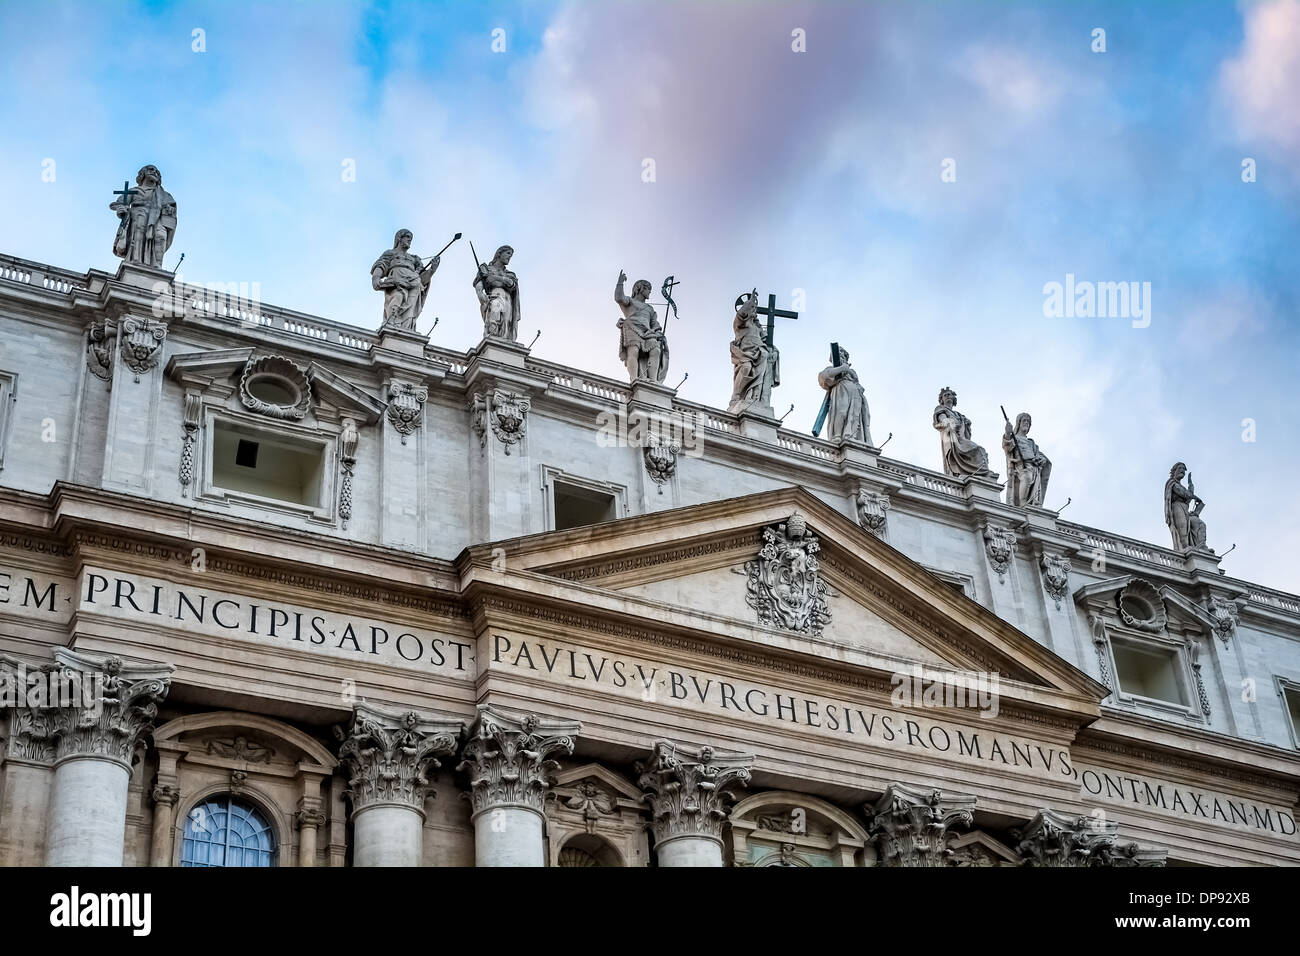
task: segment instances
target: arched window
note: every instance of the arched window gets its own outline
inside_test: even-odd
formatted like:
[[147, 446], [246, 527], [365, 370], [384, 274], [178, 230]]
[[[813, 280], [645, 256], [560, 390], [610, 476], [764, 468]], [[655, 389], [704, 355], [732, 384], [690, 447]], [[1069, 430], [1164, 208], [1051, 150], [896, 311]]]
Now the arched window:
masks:
[[227, 793], [212, 797], [195, 806], [189, 813], [185, 828], [180, 866], [186, 867], [273, 867], [277, 861], [277, 849], [274, 834], [262, 813], [251, 804]]

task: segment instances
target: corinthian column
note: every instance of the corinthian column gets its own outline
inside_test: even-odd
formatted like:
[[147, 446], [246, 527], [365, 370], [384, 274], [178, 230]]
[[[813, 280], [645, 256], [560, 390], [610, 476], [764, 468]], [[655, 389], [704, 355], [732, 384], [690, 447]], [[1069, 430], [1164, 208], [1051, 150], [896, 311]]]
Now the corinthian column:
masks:
[[947, 846], [953, 835], [948, 831], [950, 827], [971, 825], [976, 797], [964, 794], [947, 794], [932, 788], [924, 788], [892, 783], [871, 810], [870, 832], [877, 844], [880, 865], [914, 867], [947, 866], [953, 851]]
[[1039, 811], [1021, 833], [1017, 849], [1027, 866], [1044, 867], [1165, 866], [1165, 850], [1144, 849], [1134, 842], [1120, 842], [1118, 838], [1118, 824], [1104, 819], [1063, 813], [1052, 809], [1044, 809]]
[[580, 727], [579, 723], [547, 720], [533, 714], [518, 719], [498, 713], [488, 705], [478, 705], [478, 717], [458, 768], [469, 772], [477, 866], [517, 866], [538, 867], [545, 866], [545, 848], [543, 802], [553, 769], [558, 766], [551, 754], [571, 755]]
[[[432, 792], [427, 772], [440, 766], [436, 757], [454, 753], [463, 727], [460, 722], [418, 715], [414, 712], [397, 714], [359, 703], [355, 709], [353, 726], [341, 743], [339, 755], [348, 768], [354, 837], [353, 866], [420, 866], [422, 861], [422, 832], [425, 800]], [[304, 840], [314, 840], [316, 824], [307, 829], [314, 819], [304, 821]]]
[[723, 829], [729, 815], [729, 803], [734, 800], [733, 788], [749, 783], [753, 756], [738, 754], [720, 756], [709, 746], [695, 749], [665, 741], [656, 741], [649, 761], [637, 764], [638, 781], [652, 810], [656, 858], [660, 867], [723, 867]]
[[63, 688], [69, 688], [73, 702], [53, 712], [57, 748], [46, 844], [46, 866], [121, 866], [124, 846], [126, 808], [132, 757], [142, 739], [152, 728], [159, 704], [169, 690], [172, 665], [124, 664], [120, 658], [85, 655], [61, 647], [53, 651]]

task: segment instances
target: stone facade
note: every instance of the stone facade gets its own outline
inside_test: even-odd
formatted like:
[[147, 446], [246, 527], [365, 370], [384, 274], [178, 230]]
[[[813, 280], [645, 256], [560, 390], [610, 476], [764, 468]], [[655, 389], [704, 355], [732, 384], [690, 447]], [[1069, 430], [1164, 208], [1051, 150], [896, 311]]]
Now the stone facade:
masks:
[[[0, 256], [0, 772], [0, 864], [176, 865], [193, 857], [208, 809], [229, 800], [255, 811], [275, 865], [621, 865], [872, 866], [1296, 864], [1300, 756], [1286, 696], [1300, 691], [1300, 598], [1223, 575], [1209, 548], [1170, 549], [1065, 521], [1046, 507], [1009, 505], [988, 474], [948, 475], [887, 458], [865, 442], [819, 442], [750, 411], [736, 415], [684, 401], [658, 381], [623, 383], [538, 360], [509, 334], [491, 335], [468, 353], [451, 352], [391, 324], [378, 334], [272, 306], [234, 307], [138, 262], [84, 274]], [[672, 432], [609, 438], [636, 415]]]

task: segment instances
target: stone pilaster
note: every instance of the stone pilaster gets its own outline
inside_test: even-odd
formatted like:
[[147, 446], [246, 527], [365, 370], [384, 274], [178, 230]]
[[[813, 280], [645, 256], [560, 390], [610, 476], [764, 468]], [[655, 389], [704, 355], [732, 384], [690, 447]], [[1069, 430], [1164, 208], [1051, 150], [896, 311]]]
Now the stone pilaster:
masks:
[[577, 722], [547, 720], [533, 714], [519, 718], [503, 715], [487, 705], [479, 705], [477, 718], [458, 769], [468, 772], [474, 823], [477, 866], [544, 866], [545, 859], [543, 803], [553, 770], [559, 765], [551, 755], [572, 753], [580, 726]]
[[[397, 715], [368, 705], [357, 705], [351, 730], [344, 737], [338, 754], [348, 770], [354, 832], [354, 866], [418, 866], [422, 858], [422, 833], [425, 800], [432, 794], [427, 772], [440, 766], [437, 758], [455, 752], [463, 728], [460, 722], [424, 716], [411, 711]], [[314, 838], [316, 823], [312, 828], [312, 843]]]
[[61, 687], [76, 688], [72, 702], [53, 710], [53, 736], [56, 742], [55, 766], [46, 842], [46, 866], [121, 866], [124, 845], [128, 786], [133, 755], [152, 729], [157, 709], [170, 687], [172, 665], [126, 664], [119, 658], [85, 655], [61, 647], [54, 651]]
[[950, 828], [970, 826], [976, 797], [965, 794], [944, 793], [937, 789], [893, 783], [867, 812], [871, 815], [870, 833], [877, 845], [879, 865], [914, 867], [947, 866], [953, 853], [948, 844], [954, 835]]
[[1157, 866], [1165, 866], [1166, 851], [1146, 849], [1131, 841], [1121, 842], [1118, 838], [1118, 825], [1101, 817], [1080, 816], [1043, 808], [1021, 832], [1017, 848], [1027, 866], [1044, 867]]
[[723, 866], [722, 838], [735, 788], [749, 783], [753, 756], [740, 754], [721, 755], [708, 746], [693, 748], [666, 741], [656, 741], [650, 760], [637, 765], [638, 781], [651, 808], [656, 857], [660, 866]]

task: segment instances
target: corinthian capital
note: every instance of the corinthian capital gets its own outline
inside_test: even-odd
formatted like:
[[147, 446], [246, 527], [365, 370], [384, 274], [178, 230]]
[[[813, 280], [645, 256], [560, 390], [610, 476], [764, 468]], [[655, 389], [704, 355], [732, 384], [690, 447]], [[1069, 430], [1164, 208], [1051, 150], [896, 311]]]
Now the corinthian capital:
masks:
[[1118, 839], [1118, 825], [1101, 817], [1080, 816], [1043, 808], [1021, 832], [1017, 849], [1028, 866], [1048, 867], [1161, 866], [1165, 864], [1165, 851], [1144, 849], [1134, 842], [1123, 842]]
[[946, 794], [937, 789], [915, 787], [893, 782], [869, 812], [872, 816], [870, 831], [878, 846], [880, 865], [914, 867], [947, 866], [953, 851], [947, 846], [953, 835], [949, 831], [949, 827], [970, 826], [976, 797], [964, 794]]
[[700, 836], [720, 840], [730, 804], [734, 799], [734, 787], [748, 785], [753, 756], [742, 754], [721, 755], [708, 746], [693, 748], [661, 740], [654, 744], [650, 761], [637, 763], [638, 781], [652, 810], [654, 835], [659, 843], [675, 837]]
[[440, 766], [438, 758], [455, 752], [463, 726], [459, 721], [422, 716], [412, 711], [395, 713], [360, 704], [355, 707], [353, 723], [348, 733], [335, 729], [342, 741], [338, 754], [349, 770], [349, 790], [354, 812], [376, 805], [397, 804], [411, 808], [422, 814], [425, 801], [432, 791], [427, 772]]
[[525, 807], [541, 813], [545, 793], [550, 784], [552, 771], [558, 766], [552, 754], [572, 754], [581, 725], [575, 722], [546, 720], [534, 714], [519, 718], [502, 715], [487, 705], [479, 705], [477, 719], [463, 752], [459, 770], [468, 772], [470, 779], [470, 797], [474, 813], [505, 806]]
[[129, 664], [114, 656], [89, 655], [57, 647], [53, 652], [57, 669], [51, 673], [51, 696], [59, 705], [50, 711], [58, 758], [94, 756], [118, 761], [129, 768], [136, 749], [151, 730], [159, 706], [170, 688], [172, 665]]

